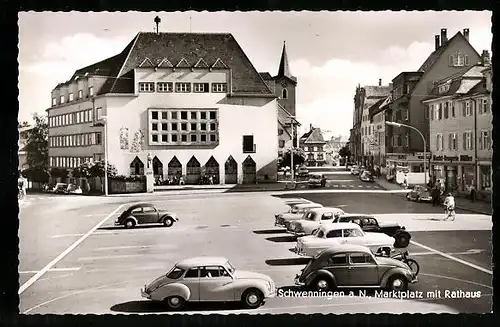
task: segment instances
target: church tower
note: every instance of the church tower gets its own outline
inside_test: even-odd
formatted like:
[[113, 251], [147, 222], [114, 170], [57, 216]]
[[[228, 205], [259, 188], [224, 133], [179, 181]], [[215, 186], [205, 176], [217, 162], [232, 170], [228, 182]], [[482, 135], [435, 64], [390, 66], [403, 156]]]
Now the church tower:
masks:
[[278, 73], [274, 78], [275, 92], [279, 98], [278, 100], [279, 104], [283, 106], [291, 115], [296, 116], [296, 94], [297, 78], [292, 75], [290, 70], [286, 48], [286, 43], [284, 40], [281, 58], [279, 66]]

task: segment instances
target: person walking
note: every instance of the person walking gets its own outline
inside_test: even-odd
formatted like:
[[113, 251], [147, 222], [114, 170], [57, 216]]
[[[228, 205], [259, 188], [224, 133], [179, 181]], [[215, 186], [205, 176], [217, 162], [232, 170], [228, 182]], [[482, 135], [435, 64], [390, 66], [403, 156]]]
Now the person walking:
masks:
[[439, 204], [440, 189], [439, 188], [437, 184], [435, 184], [431, 191], [432, 203], [433, 206], [438, 206]]
[[476, 192], [474, 184], [474, 182], [473, 180], [469, 188], [470, 198], [471, 202], [475, 202], [476, 196]]

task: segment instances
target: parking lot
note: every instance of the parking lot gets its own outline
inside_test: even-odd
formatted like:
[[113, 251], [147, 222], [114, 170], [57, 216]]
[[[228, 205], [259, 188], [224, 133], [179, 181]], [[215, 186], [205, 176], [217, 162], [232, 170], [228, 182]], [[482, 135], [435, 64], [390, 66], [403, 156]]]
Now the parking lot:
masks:
[[[140, 297], [140, 288], [168, 270], [178, 261], [190, 257], [204, 255], [226, 256], [237, 269], [251, 270], [269, 275], [282, 290], [296, 290], [293, 279], [306, 262], [290, 251], [295, 241], [274, 226], [274, 213], [289, 209], [281, 198], [265, 193], [245, 194], [218, 194], [210, 196], [155, 198], [148, 201], [160, 208], [176, 212], [181, 221], [171, 228], [151, 226], [126, 230], [112, 224], [119, 212], [108, 219], [39, 279], [21, 294], [21, 313], [168, 313], [165, 309]], [[491, 250], [490, 233], [487, 217], [460, 212], [454, 225], [428, 220], [439, 213], [415, 212], [404, 199], [390, 194], [337, 193], [322, 195], [315, 200], [326, 205], [336, 204], [348, 212], [369, 212], [366, 198], [374, 198], [379, 219], [397, 220], [406, 225], [416, 243], [410, 246], [409, 251], [421, 265], [420, 281], [410, 289], [426, 292], [445, 290], [480, 291], [482, 296], [475, 300], [425, 297], [417, 300], [378, 299], [359, 297], [351, 298], [339, 297], [331, 298], [275, 297], [253, 313], [304, 313], [327, 312], [337, 313], [410, 312], [489, 312], [491, 308], [491, 274], [477, 269], [491, 270], [490, 257]], [[246, 312], [237, 305], [214, 304], [189, 306], [187, 312], [214, 312], [223, 313]], [[85, 232], [61, 235], [58, 240], [66, 245], [60, 247], [58, 251], [80, 238]], [[109, 214], [122, 202], [102, 206]], [[106, 217], [101, 209], [101, 216], [89, 218], [96, 222]], [[33, 275], [21, 273], [21, 284]], [[389, 203], [400, 201], [387, 209], [382, 201]], [[40, 237], [55, 239], [49, 231]], [[395, 214], [393, 207], [407, 211]], [[82, 213], [90, 209], [83, 206], [79, 209]], [[466, 231], [471, 226], [476, 226], [475, 231]], [[305, 193], [304, 198], [318, 196]], [[31, 249], [34, 256], [39, 249]]]

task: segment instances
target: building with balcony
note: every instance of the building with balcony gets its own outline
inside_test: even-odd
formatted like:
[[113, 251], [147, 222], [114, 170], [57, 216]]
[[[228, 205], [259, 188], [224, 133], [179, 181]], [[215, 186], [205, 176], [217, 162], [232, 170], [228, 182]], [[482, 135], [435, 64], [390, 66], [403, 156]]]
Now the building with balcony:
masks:
[[[414, 72], [404, 72], [393, 78], [393, 87], [391, 93], [391, 102], [387, 107], [386, 120], [411, 125], [419, 130], [424, 136], [429, 147], [429, 120], [427, 115], [428, 111], [422, 101], [427, 98], [437, 82], [443, 78], [457, 73], [465, 68], [473, 66], [480, 61], [480, 56], [469, 42], [469, 29], [464, 29], [463, 33], [459, 31], [452, 38], [448, 39], [447, 34], [447, 29], [441, 29], [440, 35], [435, 35], [435, 50], [429, 56], [418, 70]], [[386, 161], [389, 166], [403, 166], [411, 172], [423, 172], [423, 140], [417, 132], [407, 128], [387, 126], [385, 130], [387, 143], [386, 152]]]
[[275, 94], [264, 81], [233, 36], [227, 33], [153, 33], [139, 32], [123, 51], [117, 55], [76, 71], [69, 81], [58, 85], [52, 92], [52, 106], [48, 109], [49, 123], [49, 167], [74, 168], [86, 161], [104, 158], [105, 149], [109, 163], [115, 166], [119, 175], [133, 176], [144, 175], [148, 154], [152, 157], [153, 172], [156, 178], [184, 177], [187, 184], [196, 184], [204, 174], [215, 176], [214, 181], [221, 184], [252, 183], [276, 180], [278, 144], [278, 105]]
[[431, 169], [433, 181], [443, 180], [448, 190], [452, 190], [467, 193], [472, 184], [478, 192], [486, 194], [491, 193], [492, 181], [492, 126], [491, 91], [491, 67], [489, 63], [489, 53], [485, 50], [482, 56], [482, 63], [468, 67], [458, 73], [440, 80], [433, 89], [429, 97], [422, 102], [427, 106], [429, 119], [430, 141], [430, 147], [432, 152]]
[[306, 133], [302, 135], [299, 141], [300, 148], [305, 152], [306, 158], [305, 164], [308, 166], [323, 166], [326, 162], [326, 157], [325, 148], [326, 142], [325, 142], [320, 128], [317, 128], [310, 125], [310, 130]]

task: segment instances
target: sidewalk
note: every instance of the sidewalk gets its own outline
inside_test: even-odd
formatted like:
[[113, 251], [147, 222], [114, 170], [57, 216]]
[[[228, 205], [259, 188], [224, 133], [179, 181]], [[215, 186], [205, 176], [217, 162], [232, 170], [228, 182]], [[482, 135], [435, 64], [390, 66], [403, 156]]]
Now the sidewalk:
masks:
[[286, 184], [288, 183], [282, 182], [276, 183], [249, 184], [238, 184], [216, 185], [179, 185], [159, 186], [155, 186], [154, 191], [155, 192], [183, 191], [184, 190], [222, 190], [225, 192], [251, 192], [274, 191], [281, 191], [286, 189]]
[[[492, 215], [492, 209], [491, 204], [486, 202], [480, 201], [472, 202], [465, 198], [460, 198], [455, 198], [456, 208], [482, 214], [488, 215]], [[387, 190], [400, 190], [404, 188], [396, 183], [391, 183], [386, 180], [384, 176], [380, 176], [380, 178], [376, 178], [375, 182], [382, 187]], [[405, 196], [405, 193], [398, 193], [399, 196]]]

